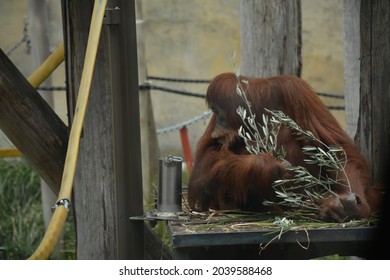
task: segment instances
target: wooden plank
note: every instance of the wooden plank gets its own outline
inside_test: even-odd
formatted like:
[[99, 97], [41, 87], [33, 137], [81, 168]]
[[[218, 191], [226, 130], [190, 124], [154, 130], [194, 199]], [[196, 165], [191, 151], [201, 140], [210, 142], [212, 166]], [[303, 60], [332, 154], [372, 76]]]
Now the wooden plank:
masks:
[[[143, 259], [143, 222], [130, 220], [130, 216], [137, 216], [143, 214], [142, 193], [142, 178], [139, 127], [139, 106], [134, 1], [109, 1], [108, 7], [114, 14], [106, 14], [106, 20], [102, 30], [87, 112], [85, 118], [74, 187], [74, 198], [77, 234], [77, 259]], [[63, 0], [63, 9], [66, 39], [66, 72], [70, 91], [68, 93], [70, 112], [74, 111], [74, 101], [79, 87], [87, 42], [93, 5], [93, 1]]]
[[31, 165], [39, 174], [57, 195], [60, 188], [68, 137], [68, 130], [66, 126], [57, 115], [25, 78], [7, 57], [1, 49], [0, 52], [0, 128]]
[[194, 222], [190, 219], [183, 222], [169, 221], [169, 230], [173, 246], [173, 259], [308, 259], [322, 257], [335, 254], [342, 256], [376, 257], [377, 252], [371, 249], [377, 234], [377, 227], [364, 225], [356, 226], [337, 224], [313, 228], [302, 226], [293, 228], [281, 234], [280, 229], [276, 225], [266, 226], [257, 224], [255, 219], [225, 222], [222, 216], [211, 221]]
[[361, 0], [360, 24], [361, 34], [361, 65], [360, 114], [357, 139], [365, 156], [372, 164], [372, 169], [373, 177], [375, 182], [381, 182], [387, 175], [388, 169], [388, 158], [390, 154], [390, 147], [387, 140], [390, 139], [390, 93], [389, 95], [390, 84], [390, 3], [386, 0], [371, 1], [367, 0]]
[[[360, 112], [356, 138], [360, 145], [363, 153], [372, 165], [372, 171], [374, 182], [383, 184], [385, 193], [385, 199], [382, 211], [382, 218], [379, 224], [380, 231], [373, 248], [379, 252], [383, 249], [383, 244], [386, 244], [389, 235], [388, 218], [390, 199], [388, 172], [390, 165], [390, 147], [387, 140], [390, 139], [390, 93], [389, 95], [390, 84], [390, 2], [386, 0], [379, 0], [375, 1], [365, 0], [361, 0], [360, 15], [361, 44], [360, 107]], [[379, 258], [386, 258], [386, 256], [382, 256]]]
[[[113, 142], [112, 136], [113, 124], [112, 113], [111, 82], [109, 78], [109, 65], [107, 31], [103, 29], [101, 34], [99, 47], [87, 110], [85, 117], [74, 184], [74, 204], [76, 223], [77, 247], [77, 259], [117, 259], [117, 229], [115, 204]], [[67, 94], [70, 107], [68, 111], [73, 114], [76, 99], [82, 73], [94, 1], [63, 0], [63, 6], [65, 30], [66, 72], [69, 92]]]

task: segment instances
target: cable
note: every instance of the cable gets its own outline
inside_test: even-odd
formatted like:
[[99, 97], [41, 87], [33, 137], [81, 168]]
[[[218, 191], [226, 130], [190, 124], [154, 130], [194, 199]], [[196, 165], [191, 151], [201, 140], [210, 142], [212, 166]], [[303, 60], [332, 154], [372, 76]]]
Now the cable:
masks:
[[154, 80], [165, 81], [181, 83], [210, 83], [211, 80], [201, 79], [188, 79], [172, 78], [164, 77], [152, 76], [148, 76], [147, 79], [150, 80]]

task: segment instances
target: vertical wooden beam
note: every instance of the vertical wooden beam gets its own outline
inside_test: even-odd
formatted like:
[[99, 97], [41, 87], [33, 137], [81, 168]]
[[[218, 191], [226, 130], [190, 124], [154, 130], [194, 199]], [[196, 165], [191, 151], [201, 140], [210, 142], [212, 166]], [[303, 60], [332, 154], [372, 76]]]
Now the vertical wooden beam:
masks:
[[361, 0], [360, 17], [361, 43], [361, 70], [360, 109], [357, 139], [361, 146], [365, 156], [372, 164], [373, 177], [375, 182], [381, 181], [387, 176], [388, 168], [388, 158], [390, 155], [390, 148], [388, 141], [390, 138], [390, 94], [389, 95], [390, 84], [390, 2], [386, 0], [368, 1], [370, 0]]
[[[130, 221], [130, 217], [143, 215], [139, 119], [139, 105], [135, 16], [134, 1], [117, 0], [119, 1], [109, 1], [100, 41], [89, 102], [84, 124], [74, 188], [74, 198], [77, 235], [77, 259], [143, 259], [143, 221]], [[93, 5], [93, 1], [63, 0], [63, 10], [66, 36], [67, 78], [70, 91], [68, 95], [72, 113], [76, 90], [79, 86]]]
[[378, 233], [375, 240], [372, 250], [373, 255], [371, 259], [382, 259], [384, 255], [377, 253], [382, 251], [388, 239], [390, 232], [388, 224], [390, 209], [390, 202], [389, 181], [388, 171], [390, 167], [390, 148], [389, 144], [390, 134], [390, 41], [390, 2], [387, 0], [361, 0], [360, 13], [361, 50], [360, 101], [360, 111], [356, 138], [360, 145], [365, 156], [372, 164], [372, 171], [374, 182], [383, 184], [385, 193], [385, 199], [382, 210]]
[[360, 0], [344, 0], [343, 4], [344, 26], [344, 90], [345, 100], [346, 126], [346, 131], [350, 137], [354, 138], [356, 134], [358, 118], [359, 118], [360, 70], [360, 29], [359, 25], [360, 17]]
[[[112, 132], [113, 128], [113, 119], [109, 62], [107, 32], [103, 27], [100, 39], [87, 110], [85, 117], [74, 183], [74, 204], [76, 224], [77, 244], [77, 259], [117, 259], [117, 229], [115, 193], [113, 142]], [[66, 70], [68, 87], [69, 111], [72, 115], [79, 87], [84, 61], [94, 1], [63, 0], [64, 27], [66, 58]]]
[[277, 0], [273, 1], [261, 0], [241, 0], [240, 4], [241, 58], [240, 73], [247, 76], [264, 77], [282, 74], [301, 75], [301, 5], [300, 0]]

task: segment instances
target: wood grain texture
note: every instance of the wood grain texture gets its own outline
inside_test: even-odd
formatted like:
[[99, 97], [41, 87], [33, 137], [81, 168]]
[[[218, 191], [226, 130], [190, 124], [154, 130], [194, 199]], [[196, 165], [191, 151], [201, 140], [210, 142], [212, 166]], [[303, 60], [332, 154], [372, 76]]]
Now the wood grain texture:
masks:
[[360, 70], [360, 27], [359, 23], [360, 19], [360, 0], [344, 0], [343, 6], [344, 24], [344, 87], [345, 103], [346, 125], [346, 130], [350, 137], [354, 138], [356, 134], [358, 118], [359, 118]]
[[241, 0], [240, 10], [241, 38], [241, 60], [240, 73], [245, 76], [258, 77], [265, 77], [282, 74], [301, 75], [301, 4], [299, 0], [290, 1], [280, 0], [273, 1], [261, 0]]
[[[112, 102], [110, 92], [110, 80], [107, 76], [109, 67], [107, 52], [103, 51], [107, 48], [107, 33], [103, 29], [101, 36], [91, 88], [87, 110], [85, 117], [74, 184], [74, 201], [77, 236], [77, 259], [117, 259], [116, 238], [115, 199], [114, 185], [115, 181], [113, 172], [114, 164], [113, 160], [112, 117]], [[66, 16], [66, 47], [67, 81], [69, 86], [70, 114], [74, 111], [83, 68], [94, 0], [76, 1], [70, 0], [65, 2]]]
[[390, 44], [390, 3], [385, 0], [372, 1], [362, 0], [361, 3], [360, 24], [361, 34], [361, 64], [360, 113], [358, 125], [357, 141], [359, 142], [364, 154], [372, 164], [372, 169], [374, 181], [382, 181], [387, 175], [387, 171], [386, 167], [387, 158], [390, 154], [390, 147], [387, 140], [390, 139]]
[[[144, 231], [142, 221], [130, 221], [131, 216], [143, 215], [142, 188], [138, 83], [134, 1], [120, 1], [110, 1], [108, 8], [119, 7], [119, 22], [103, 24], [87, 110], [84, 123], [74, 187], [74, 197], [77, 228], [77, 259], [143, 259]], [[93, 1], [63, 0], [65, 20], [67, 77], [70, 91], [68, 95], [70, 108], [69, 112], [73, 112], [82, 73], [93, 6]]]
[[68, 138], [68, 128], [35, 89], [30, 85], [26, 79], [7, 57], [0, 49], [0, 128], [7, 136], [31, 165], [39, 174], [56, 194], [59, 192], [64, 164]]

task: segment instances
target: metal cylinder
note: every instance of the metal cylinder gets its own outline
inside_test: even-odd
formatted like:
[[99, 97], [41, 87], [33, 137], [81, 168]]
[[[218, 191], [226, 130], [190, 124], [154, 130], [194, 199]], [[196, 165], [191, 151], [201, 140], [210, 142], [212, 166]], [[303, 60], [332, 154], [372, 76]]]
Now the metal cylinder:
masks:
[[170, 213], [181, 212], [182, 206], [182, 164], [183, 160], [181, 157], [171, 156], [167, 156], [167, 157], [159, 159], [159, 187], [158, 192], [157, 211], [165, 213]]

